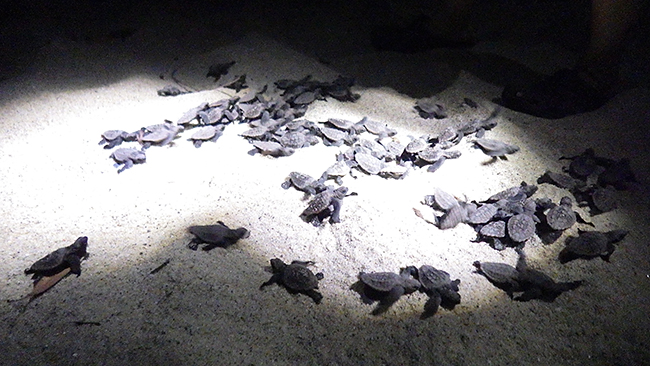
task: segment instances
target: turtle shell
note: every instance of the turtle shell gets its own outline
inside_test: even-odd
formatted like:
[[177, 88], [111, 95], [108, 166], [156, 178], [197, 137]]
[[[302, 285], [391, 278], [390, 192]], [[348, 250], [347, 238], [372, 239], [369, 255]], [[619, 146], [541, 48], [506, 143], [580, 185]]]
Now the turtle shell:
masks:
[[285, 133], [282, 137], [280, 137], [279, 141], [284, 147], [293, 148], [302, 148], [305, 144], [306, 141], [304, 133], [293, 131]]
[[331, 186], [327, 189], [317, 194], [309, 203], [306, 209], [302, 213], [303, 216], [308, 216], [320, 213], [328, 207], [331, 203], [332, 199], [334, 196], [334, 191]]
[[444, 152], [438, 148], [430, 147], [430, 146], [425, 148], [417, 153], [418, 157], [423, 160], [430, 163], [433, 163], [439, 160], [445, 156]]
[[593, 191], [591, 195], [591, 199], [595, 208], [601, 212], [608, 212], [613, 210], [617, 208], [616, 190], [612, 186], [608, 186], [605, 188], [598, 188]]
[[318, 288], [318, 277], [307, 267], [301, 264], [292, 263], [284, 268], [282, 275], [282, 283], [289, 289], [297, 291], [306, 291]]
[[341, 141], [347, 137], [348, 133], [341, 130], [335, 128], [325, 127], [320, 127], [320, 130], [325, 137], [330, 140], [335, 142], [337, 141]]
[[514, 153], [519, 151], [519, 147], [514, 145], [508, 144], [504, 142], [496, 140], [490, 139], [481, 138], [474, 140], [475, 145], [479, 147], [486, 155], [496, 157]]
[[493, 204], [484, 204], [479, 207], [473, 212], [469, 215], [468, 219], [468, 223], [475, 224], [483, 224], [489, 222], [494, 216], [498, 212], [498, 207]]
[[240, 134], [240, 135], [244, 137], [255, 138], [260, 138], [266, 134], [269, 131], [267, 127], [263, 126], [259, 126], [248, 129]]
[[508, 234], [511, 239], [516, 242], [523, 242], [527, 240], [532, 237], [535, 232], [535, 223], [532, 217], [528, 215], [524, 214], [516, 214], [509, 218], [507, 224]]
[[482, 262], [476, 261], [472, 264], [484, 274], [487, 278], [493, 282], [500, 284], [509, 284], [513, 285], [517, 284], [517, 282], [519, 275], [519, 271], [514, 267], [505, 263], [487, 262]]
[[375, 290], [383, 292], [387, 292], [392, 290], [395, 286], [399, 285], [402, 281], [402, 277], [398, 274], [391, 272], [374, 272], [370, 273], [362, 272], [359, 275], [359, 279], [366, 285]]
[[223, 244], [224, 241], [231, 242], [237, 241], [238, 239], [247, 238], [250, 234], [248, 230], [244, 228], [232, 229], [221, 223], [213, 225], [207, 225], [191, 226], [188, 228], [189, 232], [197, 237], [204, 242], [214, 244]]
[[484, 236], [491, 237], [502, 238], [506, 236], [506, 225], [505, 221], [497, 220], [498, 221], [493, 221], [483, 226], [480, 230], [480, 234]]
[[554, 230], [564, 230], [569, 228], [576, 223], [576, 215], [572, 208], [571, 199], [568, 197], [562, 197], [560, 205], [552, 208], [547, 212], [546, 218], [548, 225]]
[[567, 238], [565, 250], [576, 255], [583, 256], [597, 256], [608, 252], [608, 245], [610, 241], [604, 233], [596, 231], [586, 231], [580, 233], [578, 237], [571, 237]]
[[447, 211], [454, 207], [459, 205], [458, 200], [452, 195], [445, 191], [441, 189], [436, 187], [433, 195], [425, 196], [425, 203], [430, 206], [434, 208], [444, 210], [442, 211]]
[[125, 138], [128, 134], [128, 133], [122, 130], [109, 130], [102, 133], [102, 137], [106, 140], [108, 141], [112, 141], [119, 138]]
[[449, 274], [445, 271], [437, 269], [432, 266], [428, 265], [422, 265], [418, 270], [418, 278], [424, 288], [428, 290], [433, 290], [448, 286], [452, 284], [451, 278]]
[[[289, 175], [289, 182], [299, 189], [304, 189], [314, 183], [314, 178], [309, 175], [303, 173], [297, 172], [291, 172]], [[290, 186], [284, 186], [282, 187], [286, 189]]]
[[206, 141], [212, 139], [217, 133], [217, 126], [213, 126], [209, 125], [211, 126], [204, 126], [199, 128], [192, 134], [191, 139], [194, 140], [199, 140]]
[[363, 170], [369, 174], [375, 175], [380, 172], [384, 165], [382, 161], [371, 155], [366, 153], [356, 153], [355, 156], [355, 160]]
[[343, 130], [348, 130], [352, 128], [355, 124], [356, 123], [349, 120], [334, 118], [329, 118], [327, 122], [328, 123], [337, 128]]
[[413, 140], [405, 147], [405, 151], [412, 154], [418, 153], [428, 147], [429, 147], [429, 144], [422, 138], [417, 138]]

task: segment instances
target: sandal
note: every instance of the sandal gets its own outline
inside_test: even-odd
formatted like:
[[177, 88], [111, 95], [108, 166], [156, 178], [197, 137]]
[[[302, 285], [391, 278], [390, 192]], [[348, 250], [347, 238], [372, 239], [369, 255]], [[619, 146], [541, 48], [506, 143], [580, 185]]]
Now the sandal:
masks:
[[537, 83], [524, 88], [519, 88], [508, 86], [503, 90], [501, 102], [506, 107], [513, 110], [539, 117], [550, 119], [557, 119], [572, 115], [593, 111], [605, 104], [608, 99], [605, 93], [593, 85], [587, 82], [587, 78], [578, 71], [566, 69], [561, 70]]

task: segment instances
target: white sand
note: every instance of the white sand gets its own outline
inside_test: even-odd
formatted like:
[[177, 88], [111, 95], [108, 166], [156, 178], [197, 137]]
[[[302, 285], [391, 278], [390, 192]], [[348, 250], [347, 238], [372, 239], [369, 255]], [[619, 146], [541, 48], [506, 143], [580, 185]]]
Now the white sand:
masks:
[[[359, 195], [345, 199], [340, 223], [316, 228], [298, 218], [305, 205], [300, 192], [279, 188], [289, 171], [298, 171], [317, 176], [334, 162], [338, 148], [318, 145], [279, 159], [248, 155], [251, 145], [237, 135], [247, 126], [229, 126], [218, 142], [195, 149], [184, 134], [172, 147], [147, 149], [147, 162], [117, 175], [107, 151], [97, 145], [101, 131], [118, 128], [129, 131], [178, 117], [191, 107], [233, 95], [231, 90], [217, 89], [204, 75], [210, 63], [237, 60], [231, 74], [246, 73], [252, 89], [283, 78], [298, 79], [309, 74], [320, 80], [331, 80], [341, 73], [359, 78], [357, 103], [315, 102], [305, 117], [318, 122], [333, 117], [357, 120], [365, 116], [390, 124], [404, 140], [489, 114], [502, 87], [472, 73], [491, 63], [490, 57], [518, 55], [521, 63], [549, 45], [530, 51], [508, 43], [480, 43], [472, 51], [439, 51], [414, 55], [346, 51], [351, 41], [343, 40], [339, 49], [325, 43], [321, 56], [298, 52], [271, 36], [249, 31], [236, 41], [219, 36], [211, 48], [197, 30], [199, 51], [189, 54], [186, 47], [169, 42], [169, 55], [148, 51], [151, 44], [165, 43], [165, 32], [156, 39], [156, 27], [143, 27], [126, 41], [82, 42], [60, 37], [45, 45], [24, 73], [0, 82], [0, 167], [0, 212], [2, 299], [18, 299], [30, 291], [30, 280], [21, 271], [47, 253], [87, 234], [91, 256], [83, 264], [81, 277], [68, 277], [21, 312], [14, 304], [0, 303], [0, 353], [3, 364], [24, 365], [320, 364], [537, 365], [641, 365], [650, 362], [648, 219], [650, 171], [647, 156], [650, 92], [644, 88], [628, 89], [597, 112], [551, 121], [503, 110], [498, 125], [488, 136], [519, 145], [522, 150], [505, 161], [493, 163], [465, 140], [458, 146], [464, 155], [433, 173], [414, 171], [403, 180], [387, 180], [358, 173], [358, 180], [346, 176], [344, 184]], [[557, 263], [563, 239], [546, 247], [536, 240], [525, 247], [532, 265], [559, 280], [585, 279], [585, 285], [562, 295], [554, 302], [514, 302], [472, 270], [473, 260], [516, 262], [514, 250], [496, 251], [484, 243], [473, 243], [474, 231], [465, 225], [443, 232], [413, 215], [413, 208], [429, 209], [419, 203], [435, 186], [474, 201], [524, 181], [532, 183], [547, 169], [559, 171], [563, 164], [558, 157], [578, 154], [588, 147], [613, 158], [630, 157], [640, 183], [636, 191], [622, 193], [618, 210], [591, 218], [598, 230], [624, 228], [631, 231], [607, 264], [600, 260]], [[431, 264], [460, 279], [461, 304], [452, 311], [442, 309], [431, 319], [419, 320], [426, 297], [422, 293], [403, 298], [384, 314], [376, 318], [350, 287], [359, 271], [393, 271], [410, 264]], [[304, 295], [291, 295], [277, 285], [257, 290], [271, 275], [264, 270], [272, 257], [317, 261], [316, 270], [325, 272], [320, 287], [325, 299], [319, 306]], [[219, 221], [251, 229], [250, 237], [227, 249], [193, 252], [187, 248], [187, 226]], [[412, 109], [415, 99], [436, 83], [445, 86], [438, 95], [450, 111], [448, 120], [422, 120]], [[174, 68], [183, 82], [204, 91], [171, 98], [158, 97], [155, 91], [169, 82], [157, 76]], [[564, 191], [542, 184], [538, 195], [559, 200]], [[461, 104], [467, 96], [482, 104], [476, 111]], [[169, 258], [170, 264], [154, 275], [148, 273]], [[75, 321], [97, 322], [101, 325], [74, 325]], [[590, 227], [576, 224], [567, 234]]]

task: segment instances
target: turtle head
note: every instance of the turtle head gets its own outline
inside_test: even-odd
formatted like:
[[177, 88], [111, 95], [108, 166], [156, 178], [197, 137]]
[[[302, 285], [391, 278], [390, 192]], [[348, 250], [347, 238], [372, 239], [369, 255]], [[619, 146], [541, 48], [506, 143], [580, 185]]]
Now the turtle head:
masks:
[[282, 272], [286, 267], [287, 266], [281, 259], [277, 258], [274, 258], [270, 260], [271, 266], [273, 273], [275, 273]]
[[87, 250], [88, 238], [87, 236], [80, 236], [70, 247], [71, 251], [75, 253], [81, 257], [85, 256], [87, 252], [85, 251]]
[[248, 238], [250, 234], [249, 230], [243, 227], [241, 227], [235, 230], [235, 232], [237, 237], [241, 239]]

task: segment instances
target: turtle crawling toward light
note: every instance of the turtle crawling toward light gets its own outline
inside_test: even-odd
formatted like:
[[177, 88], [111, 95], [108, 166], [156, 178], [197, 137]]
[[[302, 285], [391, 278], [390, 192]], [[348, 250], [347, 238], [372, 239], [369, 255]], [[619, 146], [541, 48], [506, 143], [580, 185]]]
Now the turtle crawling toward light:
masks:
[[360, 285], [359, 292], [364, 300], [364, 302], [370, 303], [378, 300], [378, 304], [372, 312], [373, 315], [378, 315], [386, 312], [403, 294], [410, 294], [418, 290], [421, 286], [420, 281], [413, 278], [409, 272], [403, 272], [399, 274], [391, 272], [370, 272], [372, 273], [361, 272], [358, 277]]
[[198, 249], [199, 244], [206, 244], [202, 249], [206, 251], [219, 247], [227, 247], [236, 243], [239, 239], [243, 239], [249, 237], [250, 233], [247, 229], [242, 227], [235, 229], [231, 229], [221, 221], [217, 221], [217, 224], [213, 225], [207, 225], [191, 226], [187, 229], [196, 237], [187, 245], [189, 249], [194, 250]]
[[559, 253], [559, 259], [561, 263], [565, 263], [575, 259], [582, 258], [588, 259], [600, 256], [604, 261], [608, 261], [615, 248], [614, 244], [619, 242], [624, 239], [628, 232], [627, 230], [618, 229], [606, 232], [592, 231], [579, 231], [579, 236], [566, 238], [566, 247]]
[[516, 268], [519, 273], [518, 281], [524, 293], [516, 298], [517, 301], [528, 301], [534, 299], [539, 299], [543, 301], [552, 302], [561, 294], [566, 291], [572, 290], [580, 286], [584, 282], [580, 280], [569, 282], [557, 282], [543, 272], [528, 267], [525, 253], [520, 248], [515, 249], [519, 256]]
[[419, 280], [421, 285], [419, 290], [429, 296], [429, 300], [425, 304], [422, 318], [426, 318], [435, 314], [440, 306], [449, 309], [453, 309], [461, 300], [460, 294], [458, 293], [459, 289], [460, 280], [458, 279], [452, 281], [450, 275], [445, 271], [437, 269], [429, 265], [422, 265], [419, 269], [414, 266], [409, 266], [401, 270], [401, 273], [407, 273], [411, 275], [416, 279]]
[[273, 276], [266, 282], [260, 286], [260, 290], [267, 286], [271, 285], [275, 283], [284, 287], [291, 293], [301, 293], [311, 297], [316, 304], [320, 303], [323, 297], [321, 293], [317, 291], [319, 282], [324, 276], [322, 272], [315, 274], [306, 266], [316, 264], [312, 261], [300, 261], [294, 260], [288, 265], [278, 258], [274, 258], [270, 260]]
[[83, 236], [78, 238], [74, 243], [66, 247], [60, 248], [54, 251], [37, 261], [29, 268], [24, 270], [25, 274], [33, 274], [32, 279], [37, 280], [45, 276], [51, 276], [56, 274], [69, 267], [71, 272], [79, 276], [81, 273], [81, 268], [80, 266], [81, 260], [88, 257], [87, 249], [88, 237]]

